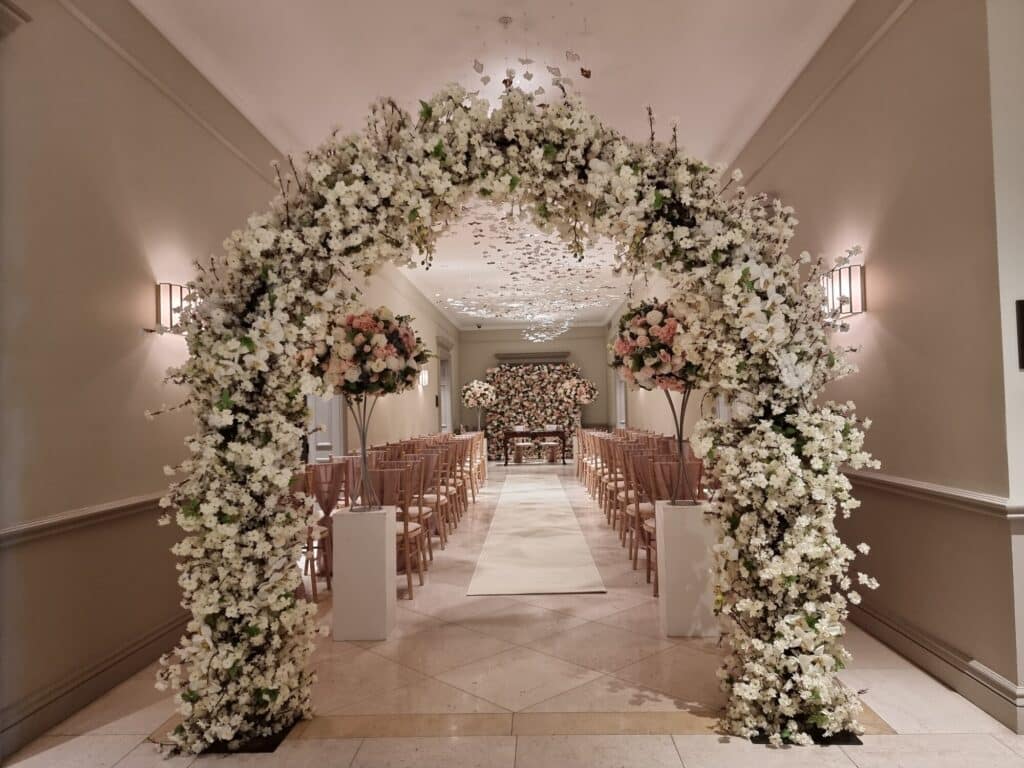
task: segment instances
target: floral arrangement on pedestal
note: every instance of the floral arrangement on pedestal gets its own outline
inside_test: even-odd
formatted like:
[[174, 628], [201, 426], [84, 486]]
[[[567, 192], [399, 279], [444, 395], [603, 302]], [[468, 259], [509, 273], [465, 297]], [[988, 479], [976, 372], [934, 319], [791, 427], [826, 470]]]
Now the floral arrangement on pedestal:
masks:
[[[874, 465], [862, 448], [863, 427], [849, 407], [817, 402], [827, 383], [850, 372], [843, 350], [831, 347], [817, 264], [788, 250], [796, 221], [790, 208], [736, 186], [741, 178], [681, 152], [673, 129], [667, 141], [657, 141], [651, 112], [649, 141], [631, 141], [590, 114], [559, 73], [548, 89], [515, 87], [532, 79], [511, 71], [497, 107], [459, 86], [448, 86], [422, 102], [414, 116], [386, 98], [373, 105], [364, 132], [333, 135], [278, 178], [281, 192], [267, 213], [252, 215], [188, 286], [195, 302], [180, 319], [191, 356], [168, 377], [187, 388], [198, 427], [163, 505], [171, 511], [185, 535], [176, 547], [184, 605], [192, 613], [184, 635], [160, 674], [161, 684], [173, 687], [182, 721], [171, 736], [177, 751], [200, 752], [219, 742], [234, 746], [279, 732], [311, 713], [312, 673], [307, 667], [317, 629], [314, 607], [295, 597], [308, 511], [291, 505], [290, 480], [300, 465], [307, 418], [305, 395], [334, 390], [320, 359], [339, 310], [358, 301], [358, 278], [389, 262], [429, 266], [437, 239], [472, 195], [505, 207], [562, 236], [569, 252], [584, 260], [588, 245], [606, 236], [621, 249], [621, 267], [631, 274], [658, 270], [672, 289], [667, 303], [683, 329], [679, 353], [700, 372], [695, 386], [730, 400], [730, 419], [706, 418], [694, 429], [693, 446], [721, 488], [712, 510], [720, 534], [716, 554], [718, 608], [729, 620], [722, 680], [729, 697], [723, 725], [731, 733], [806, 744], [814, 736], [857, 730], [858, 699], [835, 676], [848, 657], [841, 643], [848, 602], [860, 599], [848, 575], [852, 554], [838, 538], [834, 518], [857, 507], [840, 467]], [[554, 384], [531, 394], [565, 401]], [[857, 576], [860, 586], [874, 587], [871, 577]]]
[[497, 401], [489, 408], [486, 428], [490, 458], [497, 459], [502, 455], [505, 430], [524, 425], [531, 429], [541, 429], [548, 424], [557, 424], [570, 431], [576, 422], [580, 406], [566, 399], [559, 388], [568, 380], [581, 378], [579, 366], [573, 363], [506, 363], [487, 370], [487, 380], [495, 389]]
[[588, 379], [578, 378], [566, 380], [560, 387], [560, 391], [571, 403], [582, 405], [592, 404], [597, 397], [599, 392], [596, 384]]
[[462, 403], [465, 407], [478, 409], [477, 416], [478, 423], [477, 430], [481, 430], [481, 417], [483, 409], [490, 407], [496, 401], [497, 395], [495, 388], [487, 382], [477, 379], [469, 382], [462, 387], [461, 392]]
[[354, 312], [335, 312], [329, 337], [303, 353], [315, 359], [315, 370], [321, 374], [325, 390], [343, 396], [356, 425], [360, 440], [361, 465], [359, 498], [363, 507], [374, 507], [377, 503], [372, 485], [369, 481], [367, 456], [369, 423], [378, 398], [385, 395], [401, 393], [415, 387], [422, 366], [429, 360], [431, 354], [411, 325], [412, 317], [397, 315], [382, 305], [375, 310], [360, 309]]
[[[659, 389], [664, 392], [672, 413], [679, 467], [678, 480], [672, 490], [672, 504], [682, 497], [690, 504], [698, 501], [695, 480], [689, 477], [686, 468], [684, 421], [689, 401], [695, 385], [699, 380], [699, 366], [688, 360], [683, 352], [684, 328], [673, 315], [668, 304], [654, 299], [632, 303], [620, 317], [617, 336], [609, 348], [611, 366], [629, 386], [648, 390]], [[672, 397], [671, 392], [681, 392], [681, 401], [678, 407]]]

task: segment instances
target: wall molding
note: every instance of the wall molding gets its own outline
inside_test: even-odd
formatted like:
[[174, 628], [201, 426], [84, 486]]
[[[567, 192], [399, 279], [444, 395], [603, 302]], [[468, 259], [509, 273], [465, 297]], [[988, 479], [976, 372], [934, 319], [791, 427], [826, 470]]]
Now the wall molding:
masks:
[[28, 521], [0, 529], [0, 549], [25, 543], [37, 539], [62, 534], [81, 527], [103, 523], [125, 516], [154, 509], [165, 492], [161, 491], [70, 510], [42, 518]]
[[[185, 99], [180, 96], [139, 60], [117, 42], [98, 24], [72, 0], [57, 0], [61, 7], [166, 98], [228, 150], [233, 155], [273, 189], [278, 189], [274, 179], [245, 153], [242, 149], [194, 109]], [[279, 152], [269, 140], [268, 144]], [[227, 104], [231, 103], [221, 94]], [[199, 73], [205, 81], [205, 76]]]
[[964, 511], [982, 514], [1008, 520], [1024, 520], [1024, 505], [1012, 505], [1007, 497], [890, 475], [878, 472], [857, 470], [845, 470], [845, 474], [850, 478], [855, 487], [865, 487], [942, 505]]
[[[819, 93], [779, 139], [771, 150], [751, 173], [745, 174], [744, 183], [749, 186], [790, 140], [857, 68], [872, 50], [884, 37], [913, 4], [916, 0], [903, 0], [899, 4], [869, 38], [844, 65], [839, 72]], [[801, 72], [802, 73], [815, 62], [813, 57]], [[742, 155], [745, 145], [736, 156]], [[760, 126], [752, 135], [757, 136]], [[771, 117], [771, 112], [762, 125]]]

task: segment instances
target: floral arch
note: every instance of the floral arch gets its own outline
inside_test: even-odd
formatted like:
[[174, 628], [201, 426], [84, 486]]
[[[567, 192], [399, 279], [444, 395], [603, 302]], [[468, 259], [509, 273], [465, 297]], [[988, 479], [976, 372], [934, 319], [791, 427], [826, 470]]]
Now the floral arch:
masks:
[[727, 618], [728, 656], [719, 674], [730, 697], [723, 724], [730, 732], [782, 742], [857, 729], [858, 700], [835, 677], [849, 657], [840, 642], [848, 603], [859, 599], [847, 574], [854, 553], [839, 540], [833, 518], [857, 507], [840, 465], [864, 466], [863, 433], [849, 405], [818, 404], [815, 397], [827, 382], [852, 370], [830, 343], [814, 264], [786, 250], [796, 222], [789, 210], [721, 180], [721, 170], [687, 156], [671, 142], [633, 142], [605, 126], [572, 97], [545, 105], [517, 89], [506, 90], [498, 108], [456, 86], [448, 86], [410, 115], [388, 99], [374, 105], [363, 133], [331, 137], [290, 172], [269, 212], [252, 216], [190, 286], [198, 302], [183, 318], [191, 357], [170, 378], [188, 387], [199, 426], [164, 504], [186, 534], [175, 548], [190, 623], [175, 652], [165, 659], [159, 682], [176, 690], [183, 721], [173, 735], [178, 749], [199, 752], [216, 743], [236, 744], [280, 731], [311, 712], [312, 673], [305, 668], [317, 633], [313, 606], [297, 598], [298, 558], [309, 511], [285, 504], [305, 432], [307, 393], [327, 394], [321, 373], [336, 324], [359, 298], [353, 279], [388, 261], [429, 265], [435, 240], [472, 194], [510, 206], [546, 231], [557, 231], [580, 260], [591, 237], [608, 236], [620, 246], [622, 267], [635, 273], [659, 269], [673, 289], [670, 300], [688, 333], [684, 352], [704, 389], [731, 401], [731, 420], [704, 419], [692, 439], [722, 491], [713, 511], [720, 538], [715, 548], [717, 609]]

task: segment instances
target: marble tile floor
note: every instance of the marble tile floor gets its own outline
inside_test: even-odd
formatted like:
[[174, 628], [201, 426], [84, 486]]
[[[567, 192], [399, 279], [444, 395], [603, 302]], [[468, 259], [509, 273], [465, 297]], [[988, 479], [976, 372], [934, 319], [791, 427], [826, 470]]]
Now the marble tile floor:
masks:
[[[174, 720], [172, 701], [151, 686], [155, 667], [149, 666], [2, 763], [23, 768], [186, 766], [417, 766], [530, 768], [537, 766], [736, 768], [748, 766], [902, 768], [1024, 768], [1024, 740], [855, 626], [848, 627], [854, 662], [842, 677], [862, 694], [866, 732], [861, 745], [775, 749], [716, 734], [715, 721], [722, 699], [714, 675], [720, 651], [714, 642], [663, 638], [658, 630], [657, 605], [641, 570], [633, 571], [615, 535], [567, 468], [544, 468], [560, 476], [609, 593], [594, 595], [471, 597], [465, 595], [505, 471], [495, 466], [489, 484], [444, 551], [437, 553], [424, 588], [416, 588], [413, 600], [400, 599], [398, 628], [388, 642], [336, 643], [325, 637], [311, 661], [320, 677], [313, 694], [318, 717], [296, 727], [275, 753], [266, 755], [219, 755], [166, 759], [155, 742]], [[330, 623], [329, 593], [321, 598], [321, 620]]]

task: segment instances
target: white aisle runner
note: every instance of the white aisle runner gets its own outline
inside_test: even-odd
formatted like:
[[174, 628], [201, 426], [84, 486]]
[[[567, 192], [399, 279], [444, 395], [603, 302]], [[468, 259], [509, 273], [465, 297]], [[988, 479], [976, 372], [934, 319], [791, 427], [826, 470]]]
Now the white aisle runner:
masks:
[[510, 474], [506, 477], [491, 525], [468, 590], [468, 595], [544, 594], [606, 592], [605, 587], [558, 475], [539, 474]]

